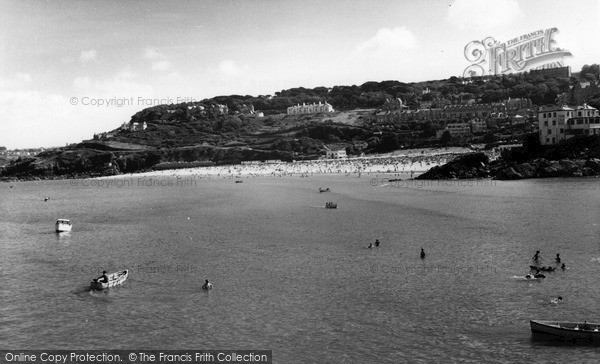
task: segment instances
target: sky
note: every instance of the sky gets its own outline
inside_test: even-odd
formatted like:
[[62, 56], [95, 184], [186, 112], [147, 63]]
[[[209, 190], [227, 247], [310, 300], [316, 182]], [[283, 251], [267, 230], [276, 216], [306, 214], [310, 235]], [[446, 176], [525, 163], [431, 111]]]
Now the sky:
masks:
[[218, 0], [130, 1], [2, 0], [0, 4], [0, 145], [9, 149], [60, 146], [92, 138], [93, 134], [115, 129], [140, 110], [152, 105], [196, 101], [221, 95], [271, 95], [288, 88], [363, 84], [369, 81], [397, 80], [403, 82], [416, 82], [462, 76], [464, 69], [471, 64], [465, 57], [465, 45], [491, 36], [501, 42], [542, 29], [557, 27], [556, 45], [572, 53], [562, 61], [576, 72], [585, 64], [600, 63], [600, 0], [569, 2], [562, 0], [444, 0], [413, 1], [406, 0], [339, 0], [326, 2], [314, 0]]

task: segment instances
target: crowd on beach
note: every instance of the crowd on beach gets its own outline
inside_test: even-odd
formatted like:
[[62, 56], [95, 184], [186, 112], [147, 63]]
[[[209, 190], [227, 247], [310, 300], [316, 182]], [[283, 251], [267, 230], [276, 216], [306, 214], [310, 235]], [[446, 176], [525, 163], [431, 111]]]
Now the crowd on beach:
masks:
[[400, 151], [383, 155], [376, 155], [337, 159], [324, 159], [304, 161], [286, 162], [271, 161], [267, 162], [247, 162], [243, 164], [189, 168], [174, 170], [154, 171], [141, 174], [146, 175], [177, 176], [188, 175], [203, 178], [224, 178], [247, 177], [278, 177], [291, 176], [306, 177], [325, 174], [342, 174], [358, 177], [364, 174], [366, 175], [382, 173], [405, 178], [413, 178], [435, 166], [442, 165], [450, 161], [459, 155], [473, 151], [466, 148], [438, 148], [434, 149], [424, 149]]

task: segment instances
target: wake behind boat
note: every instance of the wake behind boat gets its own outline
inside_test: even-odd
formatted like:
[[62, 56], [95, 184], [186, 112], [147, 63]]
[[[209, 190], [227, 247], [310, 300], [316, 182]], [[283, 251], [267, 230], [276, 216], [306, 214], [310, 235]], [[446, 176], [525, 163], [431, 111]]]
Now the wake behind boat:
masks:
[[90, 288], [94, 290], [101, 290], [119, 285], [125, 282], [128, 277], [128, 270], [112, 273], [107, 275], [108, 282], [101, 282], [100, 279], [95, 279], [90, 283]]
[[600, 324], [596, 323], [578, 322], [554, 321], [534, 320], [530, 320], [530, 325], [533, 336], [548, 336], [564, 340], [581, 341], [588, 341], [600, 342]]

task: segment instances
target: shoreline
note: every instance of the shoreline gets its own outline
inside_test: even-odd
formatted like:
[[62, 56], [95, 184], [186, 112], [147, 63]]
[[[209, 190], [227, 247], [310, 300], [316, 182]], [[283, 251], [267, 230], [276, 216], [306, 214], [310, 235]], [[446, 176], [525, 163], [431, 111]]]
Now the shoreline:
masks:
[[188, 177], [211, 178], [262, 177], [278, 177], [289, 176], [306, 177], [314, 175], [352, 175], [389, 174], [397, 176], [406, 175], [412, 178], [424, 173], [433, 167], [442, 165], [460, 155], [473, 152], [469, 148], [448, 148], [402, 150], [384, 154], [340, 159], [326, 159], [306, 161], [264, 163], [260, 162], [250, 162], [243, 164], [214, 166], [161, 170], [97, 177], [93, 179], [106, 179], [128, 177]]

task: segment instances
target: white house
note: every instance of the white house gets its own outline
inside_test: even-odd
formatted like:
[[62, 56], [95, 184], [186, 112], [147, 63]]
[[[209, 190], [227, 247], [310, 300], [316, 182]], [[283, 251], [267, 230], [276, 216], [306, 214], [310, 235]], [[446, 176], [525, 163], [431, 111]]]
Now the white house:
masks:
[[327, 150], [326, 153], [326, 158], [329, 159], [338, 159], [347, 158], [346, 150], [344, 149], [340, 149], [338, 150]]
[[326, 113], [333, 112], [333, 106], [326, 102], [324, 103], [319, 102], [318, 104], [313, 103], [308, 105], [304, 103], [301, 105], [292, 106], [287, 108], [287, 115], [298, 114]]
[[141, 123], [137, 122], [132, 122], [129, 127], [130, 132], [131, 131], [135, 131], [146, 130], [147, 126], [147, 123], [145, 122]]
[[565, 128], [565, 140], [578, 136], [595, 135], [600, 135], [600, 114], [598, 110], [584, 103], [582, 106], [578, 106], [575, 110], [572, 117], [567, 120]]
[[541, 145], [555, 144], [560, 142], [566, 140], [565, 133], [565, 126], [568, 119], [574, 116], [575, 110], [566, 106], [556, 106], [552, 105], [550, 106], [542, 106], [538, 113], [539, 136]]

